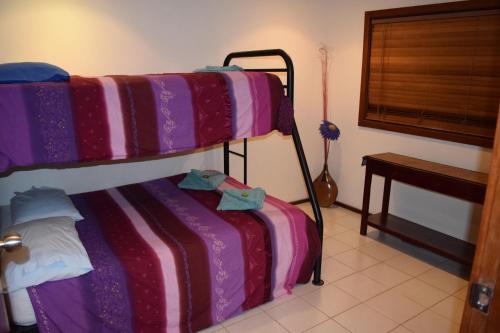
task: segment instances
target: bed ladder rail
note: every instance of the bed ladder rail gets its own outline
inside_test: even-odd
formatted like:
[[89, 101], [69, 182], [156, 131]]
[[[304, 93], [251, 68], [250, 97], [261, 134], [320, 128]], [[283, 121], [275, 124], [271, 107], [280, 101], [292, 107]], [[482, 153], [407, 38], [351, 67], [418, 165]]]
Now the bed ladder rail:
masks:
[[243, 140], [243, 153], [236, 152], [232, 150], [230, 150], [229, 146], [229, 142], [224, 142], [223, 148], [224, 150], [224, 173], [229, 176], [229, 154], [232, 154], [237, 156], [243, 158], [243, 174], [244, 184], [247, 185], [247, 158], [248, 154], [247, 147], [247, 140], [245, 137]]
[[[263, 57], [271, 57], [278, 56], [282, 58], [287, 68], [261, 68], [245, 69], [245, 71], [272, 72], [286, 72], [287, 76], [287, 83], [283, 86], [293, 105], [294, 99], [294, 70], [293, 63], [289, 55], [281, 49], [269, 49], [267, 50], [262, 50], [235, 52], [228, 54], [224, 61], [224, 66], [228, 66], [233, 59], [238, 58]], [[313, 186], [313, 184], [304, 151], [296, 124], [294, 119], [292, 131], [292, 136], [298, 157], [301, 169], [306, 186], [310, 202], [311, 203], [322, 248], [323, 242], [323, 221], [321, 212]], [[229, 154], [233, 154], [244, 158], [244, 183], [247, 184], [247, 139], [244, 139], [244, 154], [231, 151], [229, 148], [229, 142], [224, 142], [224, 173], [229, 176]], [[322, 253], [320, 256], [314, 266], [314, 271], [313, 284], [318, 285], [325, 284], [321, 278]]]

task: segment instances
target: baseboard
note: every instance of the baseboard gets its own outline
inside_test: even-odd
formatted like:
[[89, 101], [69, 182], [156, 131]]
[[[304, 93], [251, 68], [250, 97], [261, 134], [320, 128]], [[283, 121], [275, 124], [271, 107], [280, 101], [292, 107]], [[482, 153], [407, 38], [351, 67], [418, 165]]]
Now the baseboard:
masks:
[[[343, 208], [359, 214], [361, 214], [361, 210], [357, 208], [341, 202], [337, 201], [333, 204]], [[296, 205], [304, 203], [309, 202], [309, 199], [307, 198], [303, 199], [290, 202], [289, 203], [293, 205]]]
[[346, 209], [356, 213], [361, 214], [362, 210], [355, 207], [349, 205], [338, 201], [337, 200], [334, 204], [338, 206]]
[[303, 199], [302, 199], [294, 201], [289, 202], [289, 204], [296, 205], [304, 203], [309, 202], [309, 199], [307, 198]]

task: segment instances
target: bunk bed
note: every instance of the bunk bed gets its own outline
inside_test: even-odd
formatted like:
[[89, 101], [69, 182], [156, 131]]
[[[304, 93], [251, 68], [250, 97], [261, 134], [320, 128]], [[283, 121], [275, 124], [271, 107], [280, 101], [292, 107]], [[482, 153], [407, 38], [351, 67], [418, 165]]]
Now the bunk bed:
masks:
[[[223, 143], [225, 181], [214, 191], [185, 190], [178, 187], [185, 174], [105, 190], [69, 196], [84, 218], [75, 225], [95, 270], [76, 278], [47, 282], [27, 289], [40, 332], [59, 331], [147, 331], [192, 332], [208, 327], [291, 291], [295, 284], [308, 282], [313, 274], [312, 284], [321, 285], [321, 253], [323, 223], [297, 127], [293, 118], [294, 76], [292, 59], [281, 49], [230, 53], [225, 59], [224, 66], [230, 65], [233, 60], [254, 57], [280, 57], [285, 64], [285, 68], [254, 68], [239, 72], [171, 74], [93, 78], [72, 77], [69, 83], [20, 84], [0, 85], [0, 111], [4, 121], [0, 126], [0, 170], [5, 176], [14, 171], [40, 167], [67, 167], [127, 159], [156, 157]], [[315, 219], [315, 223], [298, 208], [267, 195], [262, 210], [238, 211], [216, 211], [224, 188], [247, 189], [247, 138], [263, 135], [274, 130], [292, 136]], [[230, 153], [243, 158], [243, 184], [230, 177]], [[230, 150], [230, 141], [243, 139], [243, 153]], [[286, 73], [286, 84], [282, 85], [278, 77], [269, 73]], [[162, 128], [153, 134], [152, 128]]]

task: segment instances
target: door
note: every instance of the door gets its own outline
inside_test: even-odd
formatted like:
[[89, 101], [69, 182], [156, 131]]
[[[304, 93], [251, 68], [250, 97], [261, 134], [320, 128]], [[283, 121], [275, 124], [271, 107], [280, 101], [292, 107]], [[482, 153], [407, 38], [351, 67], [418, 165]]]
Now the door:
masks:
[[[469, 296], [471, 292], [471, 286], [475, 283], [489, 288], [493, 293], [489, 300], [489, 305], [488, 312], [484, 313], [473, 307], [469, 301], [470, 296], [465, 304], [460, 333], [495, 333], [500, 332], [500, 110], [499, 110], [492, 161], [489, 174], [488, 184], [482, 216], [481, 223], [474, 261], [469, 286]], [[483, 304], [487, 303], [488, 297], [485, 294], [479, 301]]]

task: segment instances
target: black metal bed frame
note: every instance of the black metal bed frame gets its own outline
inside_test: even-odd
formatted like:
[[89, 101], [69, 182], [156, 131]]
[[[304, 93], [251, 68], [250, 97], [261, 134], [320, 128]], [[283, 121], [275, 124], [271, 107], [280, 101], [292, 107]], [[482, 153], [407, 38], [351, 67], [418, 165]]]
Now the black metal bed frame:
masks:
[[[267, 50], [261, 50], [237, 52], [230, 53], [225, 59], [223, 65], [228, 66], [233, 59], [240, 58], [263, 57], [281, 57], [286, 65], [286, 68], [257, 68], [245, 69], [245, 71], [267, 72], [274, 73], [285, 72], [287, 76], [287, 82], [283, 86], [286, 90], [286, 94], [290, 99], [293, 106], [294, 98], [294, 70], [293, 63], [289, 55], [281, 49], [269, 49]], [[323, 221], [321, 212], [313, 186], [313, 184], [296, 123], [293, 121], [292, 136], [298, 157], [301, 169], [315, 218], [317, 230], [320, 238], [321, 247], [323, 243]], [[247, 139], [243, 139], [243, 154], [233, 151], [229, 149], [229, 142], [225, 142], [223, 147], [224, 157], [224, 173], [229, 176], [229, 162], [230, 154], [243, 158], [243, 166], [244, 184], [247, 184]], [[325, 284], [321, 278], [321, 274], [322, 254], [314, 265], [314, 275], [312, 283], [319, 286]]]

